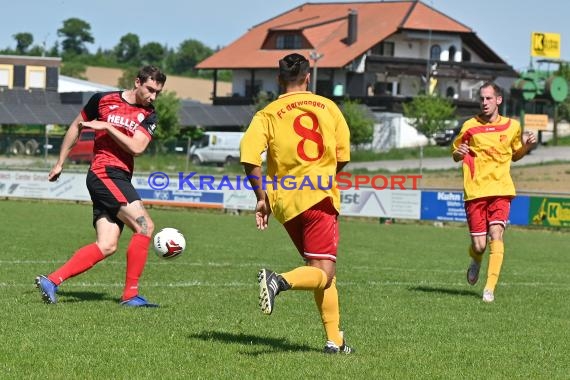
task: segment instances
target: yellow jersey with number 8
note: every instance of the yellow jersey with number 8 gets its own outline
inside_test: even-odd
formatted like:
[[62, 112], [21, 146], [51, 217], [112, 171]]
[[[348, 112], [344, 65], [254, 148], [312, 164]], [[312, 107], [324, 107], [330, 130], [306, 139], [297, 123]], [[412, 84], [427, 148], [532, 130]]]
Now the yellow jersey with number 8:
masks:
[[350, 158], [350, 135], [348, 126], [338, 106], [331, 100], [307, 91], [286, 93], [255, 114], [241, 142], [241, 162], [262, 166], [261, 152], [267, 151], [267, 178], [264, 182], [274, 216], [283, 224], [327, 197], [331, 197], [335, 208], [340, 212], [340, 194], [335, 181], [337, 162], [348, 162]]

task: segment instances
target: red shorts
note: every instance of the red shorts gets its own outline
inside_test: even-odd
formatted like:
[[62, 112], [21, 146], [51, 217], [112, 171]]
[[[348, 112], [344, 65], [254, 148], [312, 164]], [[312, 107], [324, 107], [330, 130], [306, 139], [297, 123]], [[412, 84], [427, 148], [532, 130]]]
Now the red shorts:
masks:
[[338, 218], [338, 212], [333, 206], [330, 198], [326, 198], [302, 213], [291, 220], [287, 221], [284, 226], [302, 257], [306, 260], [330, 260], [336, 263], [337, 247], [339, 239]]
[[488, 226], [492, 225], [499, 224], [505, 227], [509, 218], [511, 201], [513, 197], [507, 196], [501, 197], [488, 197], [471, 200], [465, 202], [465, 208], [470, 234], [473, 236], [477, 236], [486, 235], [488, 231]]

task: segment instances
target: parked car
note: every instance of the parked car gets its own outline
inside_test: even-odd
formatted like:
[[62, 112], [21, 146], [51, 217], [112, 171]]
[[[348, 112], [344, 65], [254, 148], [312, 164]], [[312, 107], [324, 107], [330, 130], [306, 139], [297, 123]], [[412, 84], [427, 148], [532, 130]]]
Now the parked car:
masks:
[[196, 165], [214, 163], [219, 165], [230, 164], [239, 162], [240, 154], [240, 141], [244, 134], [243, 132], [205, 132], [204, 136], [193, 146], [190, 152], [192, 163]]
[[459, 133], [465, 121], [469, 119], [469, 117], [463, 117], [449, 123], [446, 127], [434, 133], [432, 137], [436, 144], [440, 146], [447, 146], [453, 143], [454, 140]]
[[461, 129], [461, 125], [452, 127], [448, 127], [434, 133], [433, 138], [436, 144], [440, 146], [447, 146], [451, 144], [455, 138], [459, 133]]
[[70, 152], [68, 158], [71, 162], [76, 163], [90, 163], [93, 157], [93, 152], [95, 136], [95, 131], [91, 129], [84, 128], [81, 132], [79, 136], [78, 140]]

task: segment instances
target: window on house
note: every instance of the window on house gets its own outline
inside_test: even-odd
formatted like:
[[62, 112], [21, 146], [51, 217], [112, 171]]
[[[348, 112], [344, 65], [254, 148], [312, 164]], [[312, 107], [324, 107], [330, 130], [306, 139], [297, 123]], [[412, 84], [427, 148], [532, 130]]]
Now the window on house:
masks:
[[432, 45], [430, 49], [430, 60], [437, 61], [441, 60], [440, 59], [441, 53], [441, 48], [439, 45], [435, 44], [436, 45]]
[[395, 47], [395, 43], [393, 42], [384, 41], [375, 45], [371, 50], [371, 54], [389, 57], [393, 57], [394, 55]]
[[35, 88], [46, 89], [46, 67], [36, 66], [26, 66], [26, 89]]
[[470, 62], [471, 60], [471, 54], [466, 49], [462, 49], [462, 61], [466, 62]]
[[297, 34], [283, 34], [277, 36], [276, 41], [276, 45], [277, 49], [298, 49], [302, 48], [302, 41], [301, 37]]
[[451, 45], [449, 49], [449, 61], [454, 62], [455, 60], [456, 50], [455, 46]]
[[373, 94], [376, 95], [392, 95], [394, 91], [394, 82], [376, 82], [373, 87]]
[[260, 80], [256, 80], [254, 81], [254, 85], [252, 87], [251, 80], [246, 80], [245, 85], [245, 95], [246, 97], [250, 97], [257, 96], [259, 93], [262, 87], [262, 81]]
[[0, 65], [0, 87], [5, 88], [12, 88], [13, 80], [12, 82], [13, 72], [12, 66], [8, 65]]

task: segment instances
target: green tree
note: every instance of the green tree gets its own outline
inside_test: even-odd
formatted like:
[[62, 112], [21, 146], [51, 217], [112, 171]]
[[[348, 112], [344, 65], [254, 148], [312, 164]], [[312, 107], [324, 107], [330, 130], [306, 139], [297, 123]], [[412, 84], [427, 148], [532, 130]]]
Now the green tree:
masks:
[[256, 112], [263, 109], [266, 106], [274, 100], [275, 96], [273, 94], [262, 90], [254, 97], [254, 109]]
[[213, 50], [199, 41], [193, 39], [189, 39], [184, 41], [179, 45], [178, 50], [169, 55], [168, 60], [168, 67], [173, 74], [183, 75], [196, 74], [196, 70], [194, 68], [196, 64], [213, 54]]
[[71, 18], [64, 20], [63, 27], [57, 30], [58, 37], [63, 37], [62, 46], [63, 54], [73, 56], [75, 55], [88, 54], [88, 51], [85, 45], [87, 43], [93, 43], [94, 39], [91, 33], [91, 29], [90, 24], [78, 18]]
[[95, 53], [96, 54], [83, 55], [79, 57], [75, 57], [76, 59], [80, 59], [81, 61], [89, 66], [110, 67], [119, 67], [114, 51], [115, 50], [103, 49], [100, 46]]
[[374, 117], [367, 108], [355, 100], [345, 99], [341, 109], [349, 127], [351, 136], [351, 143], [358, 148], [361, 145], [372, 142], [374, 127]]
[[138, 56], [141, 48], [140, 45], [140, 41], [138, 35], [131, 33], [129, 33], [123, 36], [122, 36], [119, 42], [114, 49], [114, 53], [116, 57], [117, 62], [122, 63], [127, 63], [139, 66], [139, 61]]
[[80, 79], [86, 80], [87, 78], [85, 77], [86, 65], [80, 62], [74, 61], [64, 61], [61, 67], [61, 74], [75, 78]]
[[147, 65], [151, 65], [162, 66], [161, 64], [164, 58], [165, 58], [166, 50], [162, 45], [157, 42], [149, 42], [141, 47], [139, 54], [139, 57], [142, 64]]
[[32, 44], [34, 39], [33, 40], [33, 35], [30, 33], [25, 32], [23, 33], [19, 33], [15, 34], [12, 36], [16, 41], [16, 53], [22, 55], [26, 54], [26, 53], [28, 49]]
[[44, 50], [45, 54], [50, 57], [56, 57], [60, 56], [60, 47], [58, 42], [56, 41], [53, 45], [49, 50]]
[[34, 45], [27, 50], [26, 55], [31, 56], [42, 56], [46, 54], [46, 53], [45, 49], [41, 46], [37, 45]]
[[155, 148], [153, 152], [162, 151], [166, 144], [176, 140], [180, 133], [180, 129], [179, 112], [181, 105], [180, 101], [177, 97], [176, 93], [171, 91], [164, 91], [159, 95], [154, 104], [158, 117], [158, 127], [155, 132], [153, 140]]
[[428, 137], [428, 142], [430, 137], [437, 131], [445, 127], [449, 121], [455, 120], [455, 107], [448, 99], [437, 96], [431, 96], [421, 95], [416, 97], [410, 102], [403, 104], [404, 117], [409, 118], [411, 125], [415, 127], [418, 131]]
[[119, 88], [124, 89], [130, 89], [134, 87], [134, 81], [137, 76], [139, 69], [138, 67], [130, 67], [124, 70], [122, 75], [119, 79], [117, 85]]

